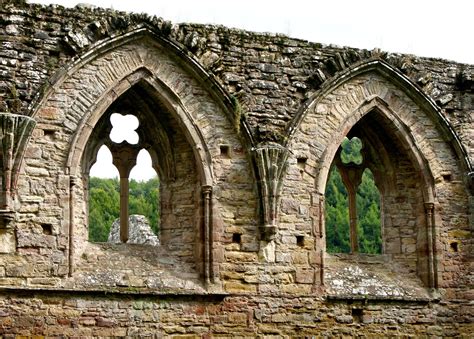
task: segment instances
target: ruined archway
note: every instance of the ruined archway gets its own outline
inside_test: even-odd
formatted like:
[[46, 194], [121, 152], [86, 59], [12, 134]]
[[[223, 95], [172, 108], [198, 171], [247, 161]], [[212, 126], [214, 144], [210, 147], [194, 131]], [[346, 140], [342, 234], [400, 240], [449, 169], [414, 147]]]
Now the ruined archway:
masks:
[[69, 264], [71, 273], [87, 247], [87, 201], [86, 184], [90, 168], [94, 162], [98, 148], [105, 143], [110, 130], [109, 118], [112, 113], [134, 113], [143, 123], [137, 131], [142, 141], [140, 146], [148, 150], [152, 158], [153, 166], [160, 176], [162, 188], [162, 240], [166, 247], [166, 253], [187, 265], [208, 283], [217, 282], [219, 260], [215, 254], [219, 247], [212, 238], [224, 231], [220, 219], [220, 209], [231, 208], [225, 206], [225, 196], [217, 205], [213, 189], [222, 182], [227, 172], [215, 175], [212, 159], [219, 158], [220, 146], [224, 140], [227, 147], [242, 149], [240, 139], [232, 121], [233, 113], [228, 105], [229, 100], [217, 84], [209, 86], [212, 80], [194, 60], [185, 55], [179, 47], [142, 28], [97, 45], [71, 66], [69, 73], [62, 75], [37, 104], [34, 115], [42, 123], [62, 124], [64, 129], [59, 128], [62, 137], [58, 144], [64, 151], [61, 161], [65, 179], [69, 177], [69, 205], [65, 207], [64, 214], [69, 222], [64, 222], [64, 231], [69, 239]]
[[[411, 270], [415, 270], [425, 286], [436, 287], [441, 284], [442, 269], [438, 265], [441, 246], [447, 242], [439, 231], [444, 226], [438, 211], [449, 203], [438, 195], [441, 190], [461, 190], [466, 207], [468, 194], [462, 182], [470, 166], [463, 148], [446, 121], [439, 113], [433, 103], [404, 77], [385, 63], [377, 60], [360, 63], [347, 69], [326, 82], [294, 120], [289, 130], [288, 148], [295, 151], [290, 158], [290, 167], [282, 193], [283, 201], [292, 196], [310, 196], [299, 210], [309, 209], [313, 226], [311, 231], [315, 245], [313, 257], [315, 270], [324, 269], [324, 191], [333, 160], [344, 137], [362, 136], [370, 146], [370, 169], [373, 173], [383, 196], [384, 240], [385, 253], [391, 258], [409, 265]], [[396, 231], [394, 220], [398, 218], [403, 219], [403, 208], [398, 209], [393, 206], [402, 205], [409, 200], [415, 205], [405, 208], [412, 213], [410, 230]], [[305, 165], [300, 171], [303, 184], [295, 184], [296, 177], [291, 168], [297, 169], [301, 159], [305, 159]], [[412, 185], [413, 194], [400, 194], [404, 186]], [[458, 177], [456, 182], [447, 182], [446, 178]], [[404, 177], [415, 179], [411, 185]], [[404, 238], [401, 234], [410, 234], [410, 240]], [[304, 214], [296, 222], [304, 222]], [[297, 185], [300, 189], [289, 189]]]

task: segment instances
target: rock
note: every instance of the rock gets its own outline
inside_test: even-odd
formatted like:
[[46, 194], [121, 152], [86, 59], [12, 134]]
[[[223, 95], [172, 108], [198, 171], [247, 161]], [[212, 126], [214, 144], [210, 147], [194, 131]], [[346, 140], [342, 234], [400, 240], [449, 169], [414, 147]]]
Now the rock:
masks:
[[[152, 231], [148, 221], [145, 216], [141, 215], [129, 215], [129, 239], [127, 243], [142, 244], [146, 244], [156, 246], [160, 244], [159, 238]], [[115, 243], [120, 243], [120, 219], [118, 218], [113, 222], [108, 238], [108, 242]]]

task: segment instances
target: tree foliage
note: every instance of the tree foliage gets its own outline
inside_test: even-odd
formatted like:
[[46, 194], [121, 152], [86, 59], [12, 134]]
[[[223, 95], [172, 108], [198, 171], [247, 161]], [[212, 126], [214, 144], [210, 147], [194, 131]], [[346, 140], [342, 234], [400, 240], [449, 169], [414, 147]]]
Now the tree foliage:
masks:
[[[89, 240], [95, 242], [106, 242], [109, 234], [111, 225], [120, 216], [120, 183], [118, 178], [107, 179], [91, 177], [89, 187]], [[137, 181], [133, 179], [129, 181], [129, 214], [140, 214], [146, 216], [154, 233], [158, 234], [160, 221], [159, 182], [158, 176], [147, 181]]]
[[[348, 195], [339, 172], [333, 165], [326, 189], [326, 244], [328, 252], [335, 253], [350, 253], [349, 220]], [[362, 181], [358, 189], [356, 198], [358, 221], [357, 227], [359, 247], [360, 253], [370, 253], [372, 254], [381, 253], [382, 242], [381, 235], [380, 208], [380, 197], [379, 192], [375, 184], [372, 172], [369, 170], [365, 170], [362, 177]]]

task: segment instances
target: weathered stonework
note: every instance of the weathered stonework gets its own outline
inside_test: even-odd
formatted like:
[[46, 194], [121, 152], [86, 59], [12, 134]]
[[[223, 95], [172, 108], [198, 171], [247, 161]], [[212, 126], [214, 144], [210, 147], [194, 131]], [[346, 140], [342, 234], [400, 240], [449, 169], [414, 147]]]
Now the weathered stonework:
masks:
[[[474, 208], [474, 97], [473, 66], [414, 56], [320, 45], [279, 35], [251, 33], [222, 27], [185, 24], [174, 25], [159, 18], [100, 9], [48, 7], [7, 0], [1, 7], [0, 98], [2, 201], [0, 212], [0, 335], [132, 336], [143, 335], [196, 337], [243, 336], [470, 336], [473, 330], [474, 267], [473, 254]], [[116, 164], [130, 170], [137, 150], [147, 148], [160, 179], [160, 245], [121, 243], [92, 243], [88, 241], [88, 174], [103, 143], [116, 153]], [[340, 145], [345, 136], [361, 138], [365, 144], [366, 165], [373, 173], [382, 198], [383, 255], [326, 254], [324, 209], [326, 180]], [[135, 148], [109, 140], [112, 113], [134, 114], [139, 119], [139, 143]], [[122, 224], [122, 242], [130, 234]]]
[[[142, 215], [131, 215], [129, 218], [129, 238], [127, 243], [136, 244], [145, 244], [155, 246], [159, 246], [159, 239], [153, 232], [146, 217]], [[120, 219], [115, 220], [110, 229], [109, 235], [107, 241], [113, 243], [121, 243], [120, 236]]]

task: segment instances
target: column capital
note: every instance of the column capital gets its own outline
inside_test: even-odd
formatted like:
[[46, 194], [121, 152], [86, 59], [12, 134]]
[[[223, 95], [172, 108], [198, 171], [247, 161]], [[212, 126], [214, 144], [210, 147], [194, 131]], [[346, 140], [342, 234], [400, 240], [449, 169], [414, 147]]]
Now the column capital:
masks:
[[432, 202], [426, 202], [424, 203], [425, 211], [428, 213], [432, 213], [434, 210], [434, 203]]
[[202, 188], [202, 194], [205, 195], [210, 195], [212, 193], [213, 187], [214, 186], [208, 185], [203, 185]]

